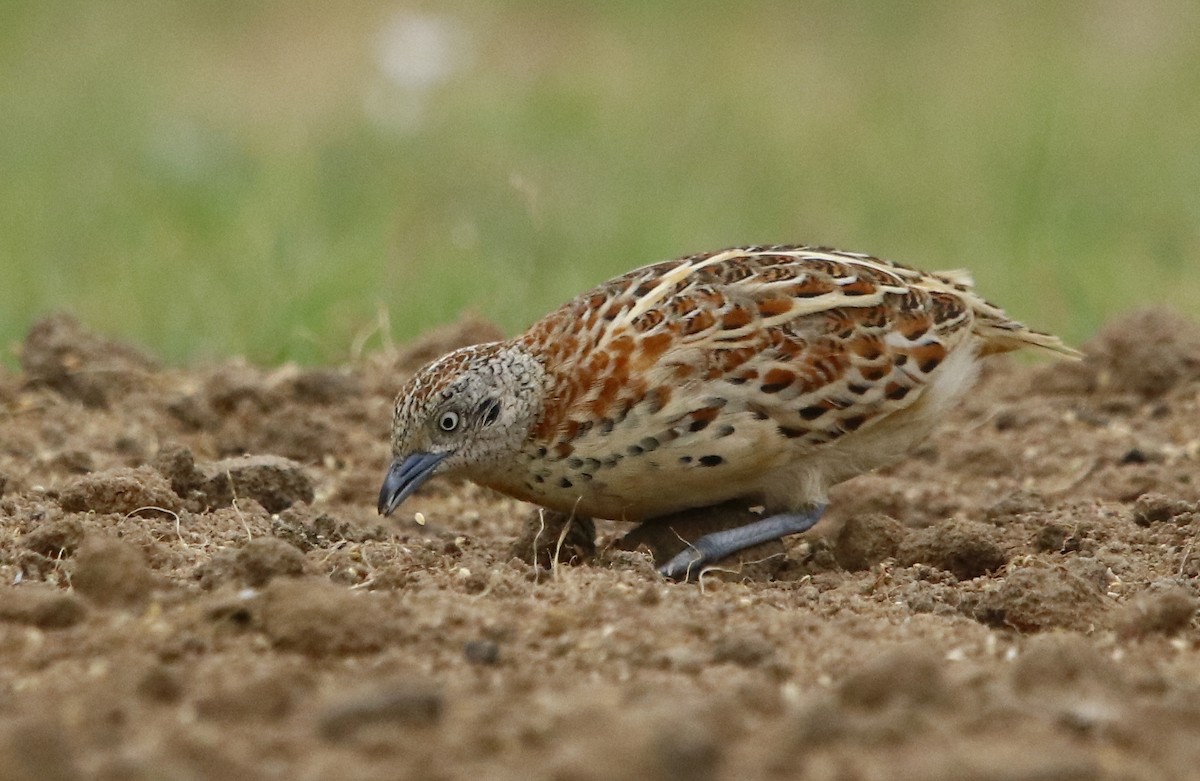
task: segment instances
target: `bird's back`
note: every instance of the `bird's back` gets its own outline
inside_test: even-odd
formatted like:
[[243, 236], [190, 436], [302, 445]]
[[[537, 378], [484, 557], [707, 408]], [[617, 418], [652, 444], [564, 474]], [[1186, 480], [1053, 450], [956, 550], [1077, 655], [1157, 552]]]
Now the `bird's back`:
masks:
[[545, 407], [526, 444], [532, 475], [517, 492], [549, 506], [573, 507], [593, 515], [633, 519], [733, 498], [741, 487], [800, 462], [821, 463], [823, 453], [853, 452], [838, 442], [869, 441], [866, 432], [921, 406], [924, 395], [937, 396], [938, 377], [950, 373], [944, 366], [1028, 345], [1073, 355], [1056, 337], [1030, 330], [974, 294], [970, 280], [962, 271], [930, 274], [869, 256], [811, 247], [773, 246], [737, 248], [650, 265], [606, 282], [539, 321], [517, 340], [546, 366], [549, 386]]

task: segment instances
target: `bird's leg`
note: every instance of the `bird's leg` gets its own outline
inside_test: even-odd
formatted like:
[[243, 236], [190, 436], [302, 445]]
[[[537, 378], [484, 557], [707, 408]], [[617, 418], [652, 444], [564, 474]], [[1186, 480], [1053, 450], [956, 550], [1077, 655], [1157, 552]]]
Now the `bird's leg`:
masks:
[[726, 530], [710, 533], [689, 544], [687, 548], [659, 567], [660, 574], [671, 579], [691, 579], [698, 576], [703, 567], [740, 551], [756, 545], [808, 530], [820, 520], [825, 510], [826, 504], [818, 504], [802, 512], [773, 515], [754, 522]]

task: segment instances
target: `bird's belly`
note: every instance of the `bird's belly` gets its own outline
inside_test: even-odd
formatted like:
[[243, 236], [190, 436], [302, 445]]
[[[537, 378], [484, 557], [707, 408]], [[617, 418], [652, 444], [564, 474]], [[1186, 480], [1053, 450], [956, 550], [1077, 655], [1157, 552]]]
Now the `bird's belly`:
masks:
[[601, 438], [594, 443], [579, 442], [570, 457], [547, 463], [536, 480], [524, 483], [530, 500], [552, 508], [591, 517], [637, 521], [691, 508], [707, 506], [742, 497], [751, 498], [763, 495], [763, 483], [794, 457], [773, 435], [774, 425], [760, 427], [740, 426], [736, 437], [690, 437], [671, 442], [630, 445], [615, 453]]

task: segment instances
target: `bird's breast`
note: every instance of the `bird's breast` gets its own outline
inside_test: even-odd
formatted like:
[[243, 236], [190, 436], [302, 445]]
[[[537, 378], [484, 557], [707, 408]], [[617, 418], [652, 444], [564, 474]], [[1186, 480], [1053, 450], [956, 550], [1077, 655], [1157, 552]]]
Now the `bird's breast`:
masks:
[[680, 414], [635, 407], [621, 421], [603, 429], [594, 428], [570, 441], [552, 446], [532, 444], [515, 459], [513, 471], [503, 479], [489, 484], [510, 495], [562, 511], [618, 520], [637, 520], [761, 493], [761, 481], [797, 455], [769, 420], [745, 410], [722, 413], [721, 408], [701, 406]]

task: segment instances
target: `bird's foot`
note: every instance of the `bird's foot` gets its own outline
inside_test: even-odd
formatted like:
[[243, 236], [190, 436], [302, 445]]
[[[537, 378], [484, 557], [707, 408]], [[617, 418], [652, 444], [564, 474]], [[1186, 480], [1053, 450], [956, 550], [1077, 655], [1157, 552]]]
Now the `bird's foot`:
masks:
[[668, 578], [678, 580], [692, 580], [698, 578], [704, 568], [742, 550], [789, 535], [804, 532], [816, 524], [822, 517], [826, 505], [821, 504], [799, 513], [777, 514], [737, 527], [707, 534], [688, 544], [686, 548], [658, 568], [660, 574]]

